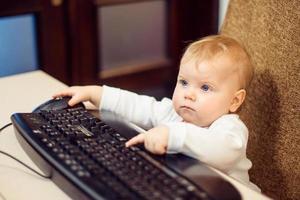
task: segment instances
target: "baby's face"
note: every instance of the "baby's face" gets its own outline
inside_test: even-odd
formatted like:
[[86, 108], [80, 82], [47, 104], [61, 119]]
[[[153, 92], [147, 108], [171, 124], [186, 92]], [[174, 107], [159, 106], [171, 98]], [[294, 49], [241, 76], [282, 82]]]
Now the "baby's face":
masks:
[[231, 105], [233, 101], [234, 95], [240, 88], [238, 73], [233, 71], [232, 62], [226, 56], [221, 56], [216, 58], [199, 62], [197, 66], [195, 61], [190, 61], [181, 65], [175, 90], [173, 96], [173, 105], [177, 113], [182, 117], [184, 121], [203, 127], [207, 127], [214, 121], [223, 115], [229, 113]]

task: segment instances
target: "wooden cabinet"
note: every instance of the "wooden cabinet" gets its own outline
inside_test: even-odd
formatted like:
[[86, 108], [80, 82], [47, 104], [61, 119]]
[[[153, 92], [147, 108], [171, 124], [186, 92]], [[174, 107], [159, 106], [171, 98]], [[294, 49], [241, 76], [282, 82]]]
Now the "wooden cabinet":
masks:
[[176, 79], [180, 58], [186, 45], [190, 42], [203, 36], [216, 33], [218, 22], [218, 1], [180, 0], [10, 0], [2, 3], [0, 9], [0, 16], [15, 15], [27, 13], [33, 13], [36, 18], [36, 27], [40, 68], [62, 81], [70, 85], [99, 84], [106, 84], [136, 91], [145, 90], [157, 87], [162, 87], [169, 91]]

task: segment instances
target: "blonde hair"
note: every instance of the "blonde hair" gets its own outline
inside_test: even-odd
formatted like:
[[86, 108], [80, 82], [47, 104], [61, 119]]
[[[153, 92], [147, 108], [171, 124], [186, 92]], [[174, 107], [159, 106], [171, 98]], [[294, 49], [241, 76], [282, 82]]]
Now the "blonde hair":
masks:
[[243, 46], [238, 42], [234, 39], [223, 35], [211, 35], [213, 36], [208, 36], [201, 39], [190, 44], [186, 50], [181, 60], [181, 65], [188, 62], [192, 60], [196, 62], [197, 65], [200, 61], [211, 59], [217, 56], [222, 55], [227, 55], [231, 59], [232, 63], [234, 63], [233, 67], [236, 67], [240, 77], [242, 88], [247, 88], [250, 84], [254, 73], [254, 69], [249, 55]]

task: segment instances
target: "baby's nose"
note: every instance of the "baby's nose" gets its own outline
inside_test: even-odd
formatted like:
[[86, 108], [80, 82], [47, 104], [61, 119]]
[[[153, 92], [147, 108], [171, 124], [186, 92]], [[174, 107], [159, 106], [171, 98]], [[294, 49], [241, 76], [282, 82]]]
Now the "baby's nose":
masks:
[[185, 92], [185, 99], [192, 100], [190, 101], [195, 101], [196, 99], [196, 91], [195, 93], [194, 89], [190, 88], [186, 90], [188, 91]]

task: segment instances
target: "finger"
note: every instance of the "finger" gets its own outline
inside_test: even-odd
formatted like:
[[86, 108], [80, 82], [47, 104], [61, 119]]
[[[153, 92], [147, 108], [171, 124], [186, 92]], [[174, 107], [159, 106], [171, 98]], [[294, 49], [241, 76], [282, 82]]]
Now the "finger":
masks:
[[67, 96], [73, 96], [74, 93], [72, 91], [66, 90], [68, 91], [63, 91], [56, 93], [53, 95], [51, 96], [54, 98], [62, 97]]
[[68, 102], [69, 105], [72, 106], [73, 106], [81, 102], [82, 100], [80, 96], [76, 96], [76, 95], [72, 97]]
[[155, 154], [157, 154], [161, 155], [165, 153], [166, 152], [166, 148], [164, 147], [165, 146], [159, 143], [155, 143], [157, 144], [154, 144], [154, 150]]
[[151, 141], [149, 139], [145, 138], [144, 145], [144, 146], [148, 151], [153, 152], [153, 143], [151, 143]]
[[142, 133], [132, 138], [124, 144], [126, 145], [124, 146], [128, 147], [138, 144], [143, 143], [145, 138], [144, 134]]

